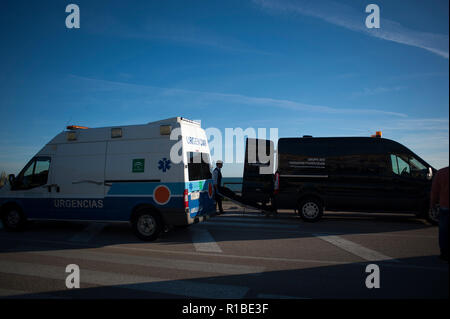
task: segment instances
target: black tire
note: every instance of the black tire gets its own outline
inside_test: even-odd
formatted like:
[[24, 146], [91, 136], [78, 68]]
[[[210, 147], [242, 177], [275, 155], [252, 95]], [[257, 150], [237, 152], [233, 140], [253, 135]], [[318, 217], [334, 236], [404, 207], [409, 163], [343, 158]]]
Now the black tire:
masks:
[[321, 219], [321, 218], [323, 214], [323, 205], [321, 201], [315, 198], [308, 198], [301, 200], [301, 201], [299, 205], [298, 212], [301, 218], [306, 222], [315, 222]]
[[437, 208], [431, 208], [433, 209], [428, 209], [425, 214], [425, 219], [430, 223], [433, 225], [438, 225], [439, 221], [438, 219], [439, 209]]
[[24, 214], [20, 208], [16, 206], [10, 206], [5, 208], [2, 212], [1, 217], [3, 225], [7, 231], [19, 231], [23, 230], [27, 220]]
[[148, 208], [139, 209], [134, 215], [131, 222], [132, 224], [133, 231], [138, 238], [145, 241], [153, 241], [157, 239], [160, 234], [163, 230], [163, 223], [161, 218], [159, 214], [155, 212]]

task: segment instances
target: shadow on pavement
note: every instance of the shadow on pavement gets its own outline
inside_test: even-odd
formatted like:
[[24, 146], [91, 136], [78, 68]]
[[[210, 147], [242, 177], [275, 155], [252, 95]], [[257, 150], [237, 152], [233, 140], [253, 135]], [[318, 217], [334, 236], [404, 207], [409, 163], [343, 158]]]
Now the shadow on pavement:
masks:
[[258, 214], [243, 217], [231, 210], [229, 213], [211, 218], [208, 222], [196, 224], [186, 228], [174, 228], [167, 232], [162, 234], [160, 238], [154, 242], [144, 242], [135, 237], [128, 223], [104, 223], [100, 232], [88, 240], [74, 241], [75, 237], [93, 223], [83, 222], [43, 221], [29, 223], [24, 231], [18, 232], [9, 232], [0, 229], [0, 252], [35, 251], [37, 246], [41, 250], [94, 248], [112, 245], [130, 244], [148, 247], [154, 244], [168, 246], [182, 244], [192, 244], [191, 232], [198, 230], [210, 230], [214, 232], [225, 232], [227, 236], [220, 236], [220, 241], [232, 241], [286, 239], [312, 237], [316, 234], [327, 234], [338, 235], [361, 234], [409, 231], [435, 227], [411, 215], [396, 215], [352, 213], [343, 213], [327, 212], [321, 221], [314, 223], [304, 222], [298, 217], [291, 213], [281, 213], [275, 217], [268, 217]]
[[[436, 256], [425, 256], [412, 258], [400, 259], [399, 263], [385, 262], [376, 262], [380, 269], [380, 289], [368, 289], [365, 284], [368, 273], [364, 272], [368, 263], [354, 263], [289, 270], [263, 272], [259, 275], [251, 274], [204, 277], [187, 280], [164, 280], [158, 281], [85, 288], [88, 283], [84, 283], [81, 278], [81, 289], [66, 289], [61, 279], [61, 290], [17, 295], [9, 298], [80, 298], [84, 299], [127, 298], [229, 298], [276, 298], [351, 299], [406, 298], [449, 298], [449, 290], [448, 265], [438, 261]], [[422, 264], [434, 264], [434, 267], [416, 266]], [[116, 278], [121, 278], [119, 273]]]

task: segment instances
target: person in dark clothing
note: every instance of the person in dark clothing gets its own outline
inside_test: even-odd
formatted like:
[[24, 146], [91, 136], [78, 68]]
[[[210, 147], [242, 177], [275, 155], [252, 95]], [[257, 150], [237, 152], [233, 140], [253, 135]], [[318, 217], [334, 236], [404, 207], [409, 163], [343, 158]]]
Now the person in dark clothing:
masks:
[[222, 179], [221, 169], [223, 166], [223, 162], [219, 159], [216, 163], [216, 167], [213, 172], [213, 180], [215, 195], [216, 205], [218, 206], [219, 212], [216, 214], [223, 214], [224, 212], [222, 206], [222, 196], [220, 195], [220, 191]]
[[446, 167], [439, 170], [433, 180], [432, 186], [431, 197], [431, 205], [432, 209], [435, 205], [439, 205], [439, 244], [441, 253], [440, 258], [443, 260], [448, 261], [448, 247], [449, 209], [449, 167]]

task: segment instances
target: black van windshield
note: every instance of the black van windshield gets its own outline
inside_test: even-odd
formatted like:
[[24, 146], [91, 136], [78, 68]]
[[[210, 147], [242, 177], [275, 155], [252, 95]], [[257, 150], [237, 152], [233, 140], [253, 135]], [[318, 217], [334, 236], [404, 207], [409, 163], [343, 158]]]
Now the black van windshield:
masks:
[[211, 179], [212, 177], [210, 169], [210, 163], [209, 154], [205, 153], [195, 152], [187, 152], [189, 179], [191, 181], [200, 180]]

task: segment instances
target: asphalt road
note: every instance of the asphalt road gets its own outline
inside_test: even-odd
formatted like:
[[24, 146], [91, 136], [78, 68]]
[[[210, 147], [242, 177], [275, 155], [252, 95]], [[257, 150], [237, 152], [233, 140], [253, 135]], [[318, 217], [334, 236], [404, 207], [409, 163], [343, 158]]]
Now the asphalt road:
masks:
[[[276, 217], [266, 217], [256, 212], [226, 202], [226, 214], [213, 217], [209, 221], [183, 229], [173, 229], [155, 242], [143, 242], [134, 237], [128, 224], [47, 222], [31, 223], [24, 232], [12, 233], [0, 228], [0, 298], [314, 298], [449, 298], [448, 264], [438, 258], [438, 228], [412, 216], [398, 215], [375, 215], [348, 213], [327, 213], [319, 223], [305, 223], [290, 212], [282, 212]], [[80, 270], [80, 289], [66, 288], [66, 267], [70, 264], [77, 264]], [[378, 265], [380, 288], [366, 288], [366, 267], [370, 264]]]

